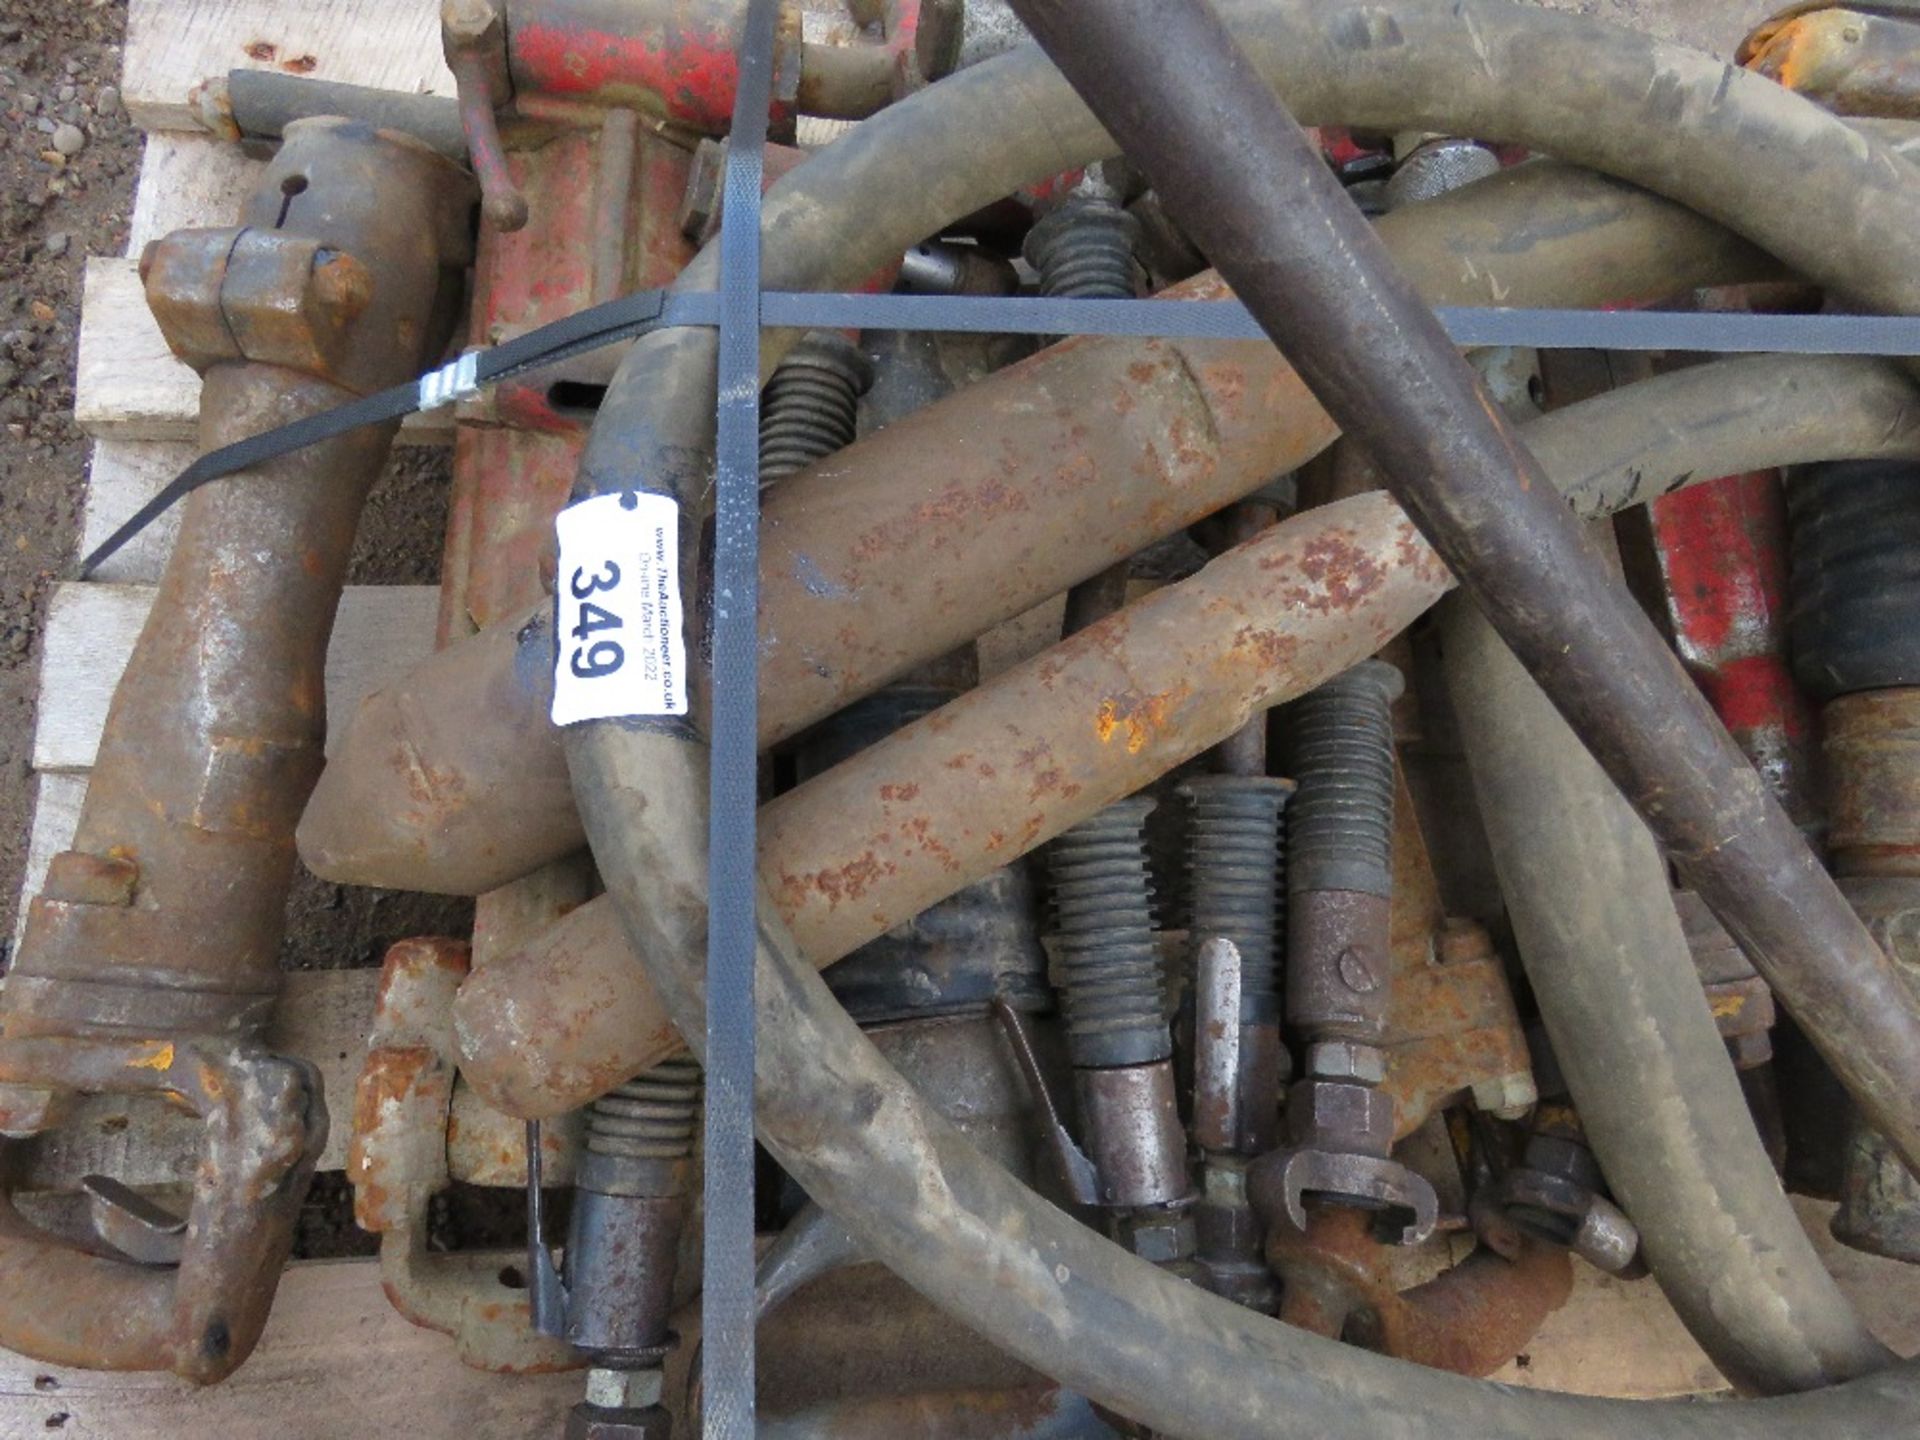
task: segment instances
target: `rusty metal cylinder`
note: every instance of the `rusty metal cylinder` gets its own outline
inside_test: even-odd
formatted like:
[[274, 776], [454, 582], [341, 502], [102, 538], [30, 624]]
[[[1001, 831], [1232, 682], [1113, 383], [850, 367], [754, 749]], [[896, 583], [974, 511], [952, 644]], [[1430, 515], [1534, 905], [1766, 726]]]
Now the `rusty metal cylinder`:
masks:
[[1828, 781], [1829, 845], [1835, 870], [1844, 876], [1920, 876], [1920, 685], [1847, 694], [1831, 701], [1822, 709], [1823, 745]]
[[1187, 1172], [1185, 1136], [1178, 1114], [1174, 1074], [1170, 1061], [1139, 1065], [1101, 1068], [1076, 1067], [1075, 1085], [1089, 1153], [1098, 1177], [1101, 1203], [1116, 1209], [1177, 1205], [1193, 1191]]
[[[1049, 857], [1068, 1054], [1074, 1069], [1082, 1128], [1104, 1205], [1124, 1210], [1176, 1205], [1190, 1195], [1185, 1132], [1178, 1112], [1162, 960], [1156, 940], [1145, 825], [1156, 801], [1138, 794], [1111, 805], [1065, 832], [1051, 847]], [[1191, 1252], [1190, 1226], [1175, 1218], [1140, 1232], [1144, 1235], [1182, 1234], [1158, 1259], [1183, 1263]]]
[[1345, 1041], [1376, 1047], [1384, 1038], [1390, 996], [1391, 964], [1389, 955], [1394, 793], [1394, 759], [1391, 705], [1404, 686], [1398, 670], [1383, 661], [1366, 661], [1296, 702], [1287, 713], [1297, 791], [1288, 809], [1288, 1020], [1293, 1027], [1316, 1042]]

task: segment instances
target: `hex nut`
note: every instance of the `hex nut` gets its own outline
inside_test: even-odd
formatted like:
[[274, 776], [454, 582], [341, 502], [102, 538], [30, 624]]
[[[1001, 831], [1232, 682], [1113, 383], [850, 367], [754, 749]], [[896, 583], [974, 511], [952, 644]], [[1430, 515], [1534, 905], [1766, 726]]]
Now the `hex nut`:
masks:
[[585, 1402], [590, 1406], [606, 1409], [635, 1409], [659, 1404], [664, 1390], [664, 1374], [658, 1367], [650, 1366], [635, 1371], [596, 1366], [586, 1371]]
[[671, 1414], [662, 1406], [652, 1406], [639, 1409], [608, 1408], [581, 1402], [569, 1411], [564, 1432], [565, 1440], [670, 1440], [672, 1429]]
[[1187, 1259], [1193, 1255], [1197, 1244], [1195, 1224], [1191, 1214], [1183, 1210], [1178, 1212], [1152, 1212], [1130, 1216], [1120, 1223], [1121, 1238], [1137, 1257], [1152, 1263], [1164, 1265]]
[[1358, 1081], [1313, 1077], [1294, 1084], [1289, 1091], [1287, 1105], [1289, 1128], [1295, 1147], [1384, 1156], [1390, 1151], [1394, 1129], [1393, 1101], [1384, 1091]]
[[1309, 1045], [1306, 1056], [1306, 1065], [1309, 1076], [1332, 1079], [1352, 1079], [1371, 1085], [1379, 1085], [1385, 1080], [1387, 1063], [1385, 1052], [1378, 1047], [1349, 1041], [1327, 1041]]

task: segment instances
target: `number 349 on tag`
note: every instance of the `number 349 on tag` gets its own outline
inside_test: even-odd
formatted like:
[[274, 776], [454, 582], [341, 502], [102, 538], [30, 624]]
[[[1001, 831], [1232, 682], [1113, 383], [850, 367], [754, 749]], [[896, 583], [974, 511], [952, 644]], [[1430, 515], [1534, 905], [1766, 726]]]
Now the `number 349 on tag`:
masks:
[[594, 497], [568, 507], [557, 516], [556, 657], [552, 722], [560, 726], [596, 719], [687, 714], [687, 675], [678, 559], [679, 519], [677, 503], [662, 494], [629, 493]]

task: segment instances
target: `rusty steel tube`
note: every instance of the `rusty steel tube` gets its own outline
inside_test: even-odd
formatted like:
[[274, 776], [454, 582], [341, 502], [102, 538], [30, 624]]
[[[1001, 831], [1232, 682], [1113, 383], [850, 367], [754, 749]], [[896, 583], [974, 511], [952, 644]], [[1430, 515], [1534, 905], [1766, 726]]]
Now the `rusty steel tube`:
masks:
[[[1062, 343], [893, 425], [767, 492], [762, 570], [761, 740], [769, 744], [1247, 493], [1324, 448], [1337, 433], [1282, 357], [1266, 344], [1079, 339]], [[331, 881], [447, 893], [482, 893], [582, 844], [557, 735], [545, 721], [552, 692], [547, 602], [439, 651], [404, 680], [366, 699], [341, 738], [299, 829], [302, 859]], [[1764, 256], [1686, 210], [1593, 173], [1541, 161], [1383, 218], [1380, 233], [1433, 302], [1583, 305], [1637, 299], [1770, 273]], [[1216, 279], [1201, 276], [1178, 293], [1203, 297], [1224, 294]]]
[[1020, 1], [1015, 7], [1274, 340], [1290, 351], [1318, 397], [1371, 459], [1493, 623], [1743, 948], [1861, 1105], [1913, 1168], [1920, 1168], [1920, 1005], [1626, 589], [1600, 563], [1544, 473], [1294, 120], [1203, 0]]
[[[1192, 580], [1147, 597], [1097, 629], [1060, 645], [774, 802], [761, 814], [761, 855], [775, 901], [811, 960], [823, 966], [1224, 737], [1237, 721], [1357, 662], [1442, 593], [1450, 579], [1423, 568], [1428, 554], [1395, 506], [1377, 494], [1297, 516], [1216, 561]], [[1830, 454], [1920, 454], [1920, 411], [1912, 384], [1888, 365], [1865, 359], [1759, 357], [1703, 366], [1649, 380], [1533, 422], [1525, 434], [1584, 514], [1608, 513], [1684, 482]], [[677, 1050], [681, 1043], [607, 896], [576, 908], [535, 941], [468, 982], [456, 1007], [463, 1072], [492, 1102], [517, 1115], [558, 1114]], [[1379, 574], [1359, 563], [1339, 577], [1328, 566], [1339, 555], [1387, 560]], [[1345, 598], [1327, 605], [1319, 588], [1332, 582]], [[1000, 758], [1044, 746], [1029, 763]], [[1006, 724], [1023, 737], [1009, 749]]]

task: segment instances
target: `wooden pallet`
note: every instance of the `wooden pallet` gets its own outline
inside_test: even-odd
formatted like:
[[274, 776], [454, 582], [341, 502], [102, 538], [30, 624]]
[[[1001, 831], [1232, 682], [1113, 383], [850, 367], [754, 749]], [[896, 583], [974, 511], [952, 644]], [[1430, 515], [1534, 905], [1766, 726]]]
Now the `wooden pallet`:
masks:
[[[80, 543], [86, 551], [192, 458], [199, 380], [167, 352], [141, 298], [135, 260], [147, 242], [180, 226], [229, 224], [260, 165], [195, 130], [186, 92], [200, 80], [238, 66], [279, 67], [317, 77], [419, 93], [452, 93], [438, 47], [437, 0], [130, 0], [122, 93], [131, 117], [148, 132], [126, 254], [89, 261], [76, 378], [76, 416], [95, 440]], [[56, 1433], [163, 1440], [210, 1435], [252, 1440], [406, 1433], [421, 1440], [505, 1440], [548, 1431], [580, 1383], [569, 1375], [510, 1380], [465, 1371], [443, 1338], [405, 1324], [383, 1298], [373, 1262], [306, 1262], [289, 1269], [259, 1352], [229, 1383], [200, 1393], [164, 1377], [86, 1375], [0, 1353], [0, 1436]], [[62, 585], [53, 598], [45, 641], [40, 712], [32, 753], [38, 798], [23, 900], [38, 890], [48, 859], [70, 842], [108, 702], [142, 621], [174, 533], [165, 521], [106, 564], [96, 582]], [[1715, 1392], [1723, 1384], [1650, 1282], [1627, 1286], [1582, 1267], [1573, 1302], [1549, 1322], [1525, 1361], [1499, 1376], [1508, 1383], [1646, 1397]], [[95, 1169], [137, 1184], [180, 1183], [194, 1160], [192, 1126], [101, 1099], [38, 1157], [28, 1187], [61, 1193]], [[430, 587], [354, 587], [344, 601], [326, 672], [329, 709], [336, 716], [430, 650], [437, 596]], [[357, 1071], [374, 994], [372, 971], [292, 974], [274, 1041], [319, 1063], [337, 1116]], [[1920, 1347], [1920, 1287], [1910, 1271], [1839, 1248], [1826, 1239], [1822, 1208], [1803, 1203], [1803, 1213], [1843, 1284], [1889, 1341], [1906, 1352]], [[997, 634], [989, 669], [1002, 668], [1054, 631], [1043, 615]], [[445, 444], [451, 428], [444, 412], [408, 421], [402, 440]], [[338, 1121], [321, 1167], [341, 1168], [347, 1128]]]

